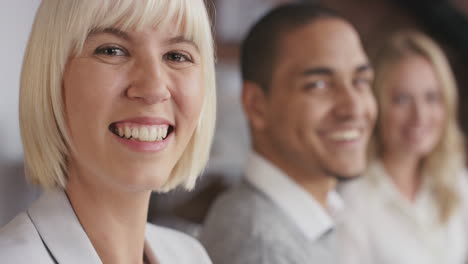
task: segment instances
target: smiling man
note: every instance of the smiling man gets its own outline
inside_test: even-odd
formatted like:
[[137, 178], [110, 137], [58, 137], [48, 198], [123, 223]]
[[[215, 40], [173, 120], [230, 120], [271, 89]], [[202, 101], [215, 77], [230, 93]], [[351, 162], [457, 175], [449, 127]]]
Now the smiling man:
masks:
[[336, 263], [339, 252], [335, 244], [335, 216], [342, 206], [341, 199], [334, 190], [338, 179], [351, 179], [361, 174], [366, 167], [366, 149], [376, 116], [376, 106], [371, 91], [373, 73], [356, 31], [348, 22], [333, 12], [315, 5], [305, 4], [289, 4], [274, 9], [261, 19], [251, 30], [243, 44], [241, 62], [243, 82], [242, 102], [251, 128], [253, 150], [250, 156], [245, 179], [241, 184], [219, 198], [212, 208], [206, 220], [201, 239], [215, 263], [236, 264], [275, 264]]

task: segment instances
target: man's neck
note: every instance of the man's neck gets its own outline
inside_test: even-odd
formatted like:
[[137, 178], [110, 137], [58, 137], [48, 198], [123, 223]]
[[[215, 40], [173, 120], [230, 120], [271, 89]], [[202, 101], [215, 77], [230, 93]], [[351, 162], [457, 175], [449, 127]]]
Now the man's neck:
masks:
[[288, 166], [288, 162], [277, 158], [267, 153], [257, 149], [255, 151], [261, 156], [277, 167], [293, 181], [300, 186], [316, 200], [324, 209], [328, 210], [328, 194], [336, 188], [337, 180], [333, 177], [327, 175], [319, 169], [315, 170], [308, 168], [300, 168], [292, 166]]
[[329, 193], [335, 189], [337, 182], [334, 178], [324, 175], [316, 176], [318, 175], [312, 175], [306, 176], [308, 175], [290, 174], [288, 172], [288, 176], [303, 188], [324, 208], [328, 210], [328, 205], [329, 207], [328, 201]]

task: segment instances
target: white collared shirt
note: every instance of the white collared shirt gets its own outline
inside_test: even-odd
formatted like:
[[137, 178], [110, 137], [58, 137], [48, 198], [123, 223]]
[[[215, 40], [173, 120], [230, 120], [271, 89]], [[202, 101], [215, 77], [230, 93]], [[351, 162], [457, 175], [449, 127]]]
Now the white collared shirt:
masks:
[[261, 191], [283, 210], [286, 215], [296, 224], [306, 237], [313, 241], [315, 241], [334, 227], [334, 216], [343, 208], [343, 203], [340, 197], [336, 191], [329, 192], [327, 202], [328, 208], [324, 208], [305, 190], [278, 168], [268, 161], [256, 153], [252, 152], [250, 156], [246, 171], [246, 180]]
[[343, 236], [343, 247], [348, 249], [344, 258], [349, 263], [410, 264], [465, 264], [467, 253], [467, 234], [466, 209], [468, 202], [466, 198], [468, 187], [464, 173], [453, 179], [459, 181], [458, 185], [462, 200], [462, 206], [454, 214], [446, 224], [440, 224], [437, 206], [428, 181], [424, 182], [420, 189], [415, 200], [411, 202], [403, 197], [396, 187], [380, 162], [375, 162], [370, 167], [366, 175], [362, 178], [344, 186], [342, 194], [348, 205], [343, 220], [343, 224], [349, 232], [347, 236]]

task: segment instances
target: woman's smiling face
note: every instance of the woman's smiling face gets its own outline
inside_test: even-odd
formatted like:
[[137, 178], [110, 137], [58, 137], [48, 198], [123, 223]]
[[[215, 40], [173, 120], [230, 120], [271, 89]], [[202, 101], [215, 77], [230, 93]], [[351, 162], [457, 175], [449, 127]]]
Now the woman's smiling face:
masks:
[[135, 190], [157, 189], [166, 182], [172, 170], [184, 151], [197, 126], [204, 99], [203, 74], [199, 49], [195, 43], [167, 27], [161, 26], [156, 28], [146, 27], [139, 31], [122, 31], [117, 28], [110, 28], [91, 33], [85, 42], [82, 51], [70, 59], [64, 72], [63, 86], [66, 120], [71, 139], [72, 149], [69, 159], [69, 177], [92, 184], [109, 184], [120, 189]]
[[423, 57], [416, 55], [412, 55], [390, 65], [387, 70], [387, 76], [383, 89], [386, 93], [383, 103], [384, 107], [381, 112], [381, 121], [380, 138], [382, 138], [384, 151], [396, 155], [411, 155], [419, 158], [423, 158], [433, 151], [440, 140], [443, 132], [446, 113], [442, 87], [441, 84], [431, 63]]

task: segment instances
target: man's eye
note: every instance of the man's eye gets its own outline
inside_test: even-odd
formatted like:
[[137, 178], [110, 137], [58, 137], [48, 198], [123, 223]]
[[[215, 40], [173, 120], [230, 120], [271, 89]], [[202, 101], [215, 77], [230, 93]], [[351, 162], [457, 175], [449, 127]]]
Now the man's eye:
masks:
[[367, 78], [358, 78], [354, 80], [354, 85], [356, 86], [360, 86], [364, 85], [365, 86], [369, 86], [369, 88], [372, 84], [372, 80]]
[[306, 90], [315, 90], [322, 89], [326, 88], [327, 84], [326, 81], [322, 80], [320, 80], [316, 81], [310, 82], [305, 85]]
[[180, 53], [175, 52], [171, 52], [169, 53], [168, 53], [164, 56], [167, 60], [175, 62], [192, 62], [192, 60], [190, 57], [190, 56]]
[[119, 47], [111, 46], [101, 46], [103, 47], [99, 47], [95, 50], [95, 54], [99, 55], [112, 56], [126, 56], [127, 54], [127, 52], [123, 49]]

